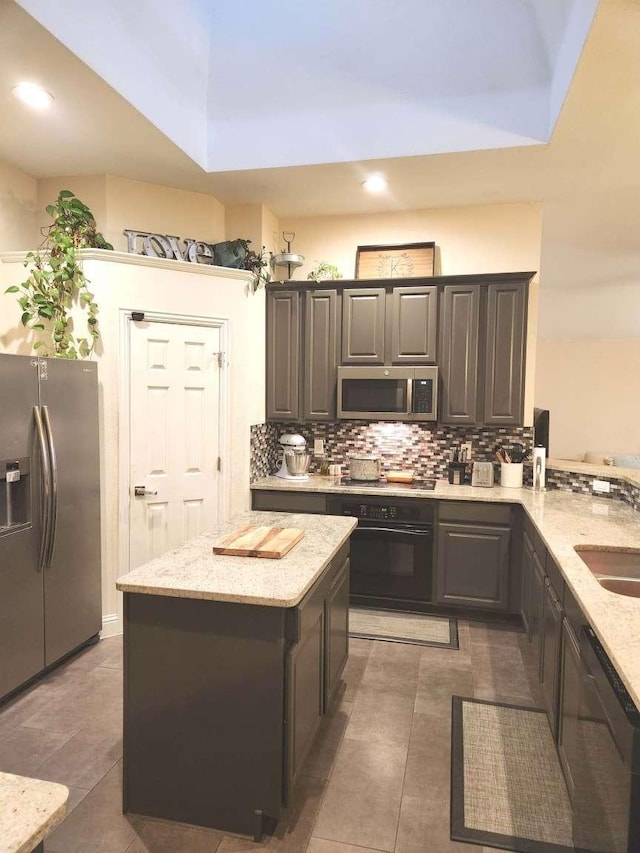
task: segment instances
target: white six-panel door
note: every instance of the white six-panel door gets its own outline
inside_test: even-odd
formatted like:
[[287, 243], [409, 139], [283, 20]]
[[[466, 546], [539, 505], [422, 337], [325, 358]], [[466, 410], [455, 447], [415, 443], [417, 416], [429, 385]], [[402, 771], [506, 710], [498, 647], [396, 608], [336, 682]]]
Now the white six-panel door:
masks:
[[[220, 451], [220, 328], [144, 321], [130, 323], [130, 569], [134, 568], [190, 539], [216, 524], [218, 517], [220, 478], [218, 463]], [[146, 489], [145, 496], [135, 496], [135, 486]]]

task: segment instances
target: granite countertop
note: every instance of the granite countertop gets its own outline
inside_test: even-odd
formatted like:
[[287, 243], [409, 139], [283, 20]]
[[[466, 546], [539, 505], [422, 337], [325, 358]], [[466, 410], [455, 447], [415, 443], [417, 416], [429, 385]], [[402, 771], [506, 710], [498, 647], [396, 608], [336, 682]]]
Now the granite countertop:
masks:
[[640, 486], [640, 470], [638, 469], [621, 467], [609, 465], [599, 465], [577, 461], [564, 459], [557, 459], [549, 458], [546, 465], [547, 469], [557, 470], [566, 472], [582, 474], [597, 478], [617, 479], [635, 486]]
[[640, 513], [621, 502], [558, 490], [535, 492], [529, 488], [512, 489], [499, 487], [489, 488], [450, 485], [445, 481], [438, 481], [434, 491], [405, 488], [398, 484], [372, 488], [354, 488], [342, 486], [334, 479], [312, 475], [308, 481], [287, 481], [272, 476], [252, 483], [252, 489], [377, 495], [463, 501], [514, 503], [523, 506], [559, 567], [568, 585], [612, 661], [635, 703], [640, 706], [640, 600], [610, 592], [602, 588], [574, 549], [576, 545], [592, 545], [640, 549]]
[[66, 813], [69, 791], [64, 785], [0, 772], [0, 853], [29, 853], [41, 843], [63, 819]]
[[[355, 519], [303, 514], [248, 511], [235, 516], [227, 523], [188, 542], [117, 579], [116, 587], [123, 592], [149, 594], [291, 608], [299, 603], [349, 537], [357, 523]], [[213, 555], [212, 549], [221, 537], [250, 524], [303, 528], [306, 536], [281, 559], [270, 559]]]

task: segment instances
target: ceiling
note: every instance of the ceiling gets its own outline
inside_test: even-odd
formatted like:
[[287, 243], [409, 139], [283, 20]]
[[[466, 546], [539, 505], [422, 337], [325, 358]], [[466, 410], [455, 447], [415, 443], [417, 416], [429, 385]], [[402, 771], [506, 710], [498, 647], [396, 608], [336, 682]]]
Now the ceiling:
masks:
[[[563, 100], [554, 89], [558, 119], [553, 123], [552, 96], [548, 95], [550, 141], [536, 143], [531, 133], [544, 137], [539, 128], [497, 127], [503, 133], [527, 135], [526, 144], [461, 151], [357, 159], [345, 143], [341, 162], [208, 172], [197, 163], [209, 156], [207, 136], [199, 131], [194, 103], [202, 101], [203, 91], [192, 91], [187, 82], [209, 58], [208, 45], [197, 34], [210, 2], [191, 0], [171, 12], [170, 28], [161, 29], [150, 9], [151, 0], [142, 0], [136, 5], [146, 11], [146, 28], [134, 27], [134, 4], [122, 3], [118, 24], [131, 37], [124, 44], [126, 80], [135, 78], [139, 93], [119, 94], [115, 79], [108, 83], [12, 0], [0, 0], [0, 158], [36, 177], [111, 174], [214, 194], [223, 203], [263, 203], [280, 217], [361, 213], [504, 202], [541, 202], [543, 206], [543, 281], [546, 287], [577, 283], [598, 285], [610, 279], [612, 261], [617, 262], [620, 281], [633, 280], [640, 265], [640, 171], [637, 167], [640, 121], [640, 0], [601, 0], [573, 78], [564, 70], [569, 89]], [[237, 52], [234, 68], [246, 61], [254, 82], [253, 92], [236, 89], [232, 76], [225, 76], [224, 119], [228, 122], [237, 108], [245, 116], [272, 112], [279, 99], [293, 107], [277, 113], [279, 139], [283, 148], [293, 136], [335, 137], [347, 127], [339, 121], [305, 130], [305, 112], [297, 109], [304, 92], [295, 61], [289, 67], [283, 57], [301, 57], [285, 33], [305, 31], [301, 43], [308, 44], [310, 32], [293, 15], [277, 17], [282, 31], [268, 30], [268, 53], [256, 48], [256, 34], [264, 31], [264, 19], [248, 20], [246, 6], [237, 0], [235, 25], [248, 48]], [[535, 38], [530, 33], [525, 63], [518, 65], [515, 89], [503, 81], [502, 97], [537, 81], [553, 81], [553, 68], [559, 74], [560, 37], [576, 9], [593, 12], [593, 0], [548, 0], [544, 2], [473, 0], [473, 5], [498, 12], [504, 6], [519, 7], [522, 20], [535, 21]], [[10, 95], [11, 86], [24, 77], [44, 84], [55, 96], [54, 108], [45, 115], [29, 112]], [[173, 140], [145, 115], [163, 109], [179, 113], [194, 139]], [[96, 7], [113, 11], [114, 1], [102, 0], [76, 15], [95, 29], [83, 52], [108, 30]], [[462, 79], [455, 71], [436, 73], [438, 98], [463, 100]], [[163, 74], [162, 56], [175, 48], [186, 70], [177, 91]], [[359, 184], [370, 171], [383, 171], [391, 182], [389, 192], [378, 197], [365, 194]], [[59, 19], [77, 0], [23, 0], [23, 5], [43, 6]], [[266, 69], [277, 54], [276, 69], [291, 72], [292, 88], [280, 93]], [[351, 34], [354, 45], [363, 40], [368, 32], [370, 2], [360, 2], [360, 27]], [[466, 5], [464, 0], [440, 0], [424, 5], [446, 7], [451, 12]], [[382, 64], [366, 78], [369, 94], [387, 67]], [[126, 52], [139, 50], [146, 45], [134, 75]], [[487, 26], [477, 41], [494, 51], [501, 41], [487, 41]], [[262, 146], [262, 136], [257, 130], [247, 139], [255, 150]], [[514, 52], [508, 45], [500, 62], [514, 62]], [[501, 20], [491, 18], [491, 29], [502, 34]], [[355, 68], [348, 63], [340, 69], [341, 80]], [[228, 12], [226, 2], [220, 0], [215, 9]], [[488, 66], [483, 67], [483, 87], [487, 87]], [[106, 36], [103, 41], [116, 56], [112, 42]], [[336, 20], [325, 41], [332, 42]], [[232, 94], [242, 91], [241, 107]], [[233, 21], [218, 30], [227, 34]], [[268, 93], [259, 84], [264, 74]], [[348, 2], [352, 14], [359, 4]], [[401, 136], [410, 137], [403, 123]], [[151, 98], [142, 103], [141, 91]]]

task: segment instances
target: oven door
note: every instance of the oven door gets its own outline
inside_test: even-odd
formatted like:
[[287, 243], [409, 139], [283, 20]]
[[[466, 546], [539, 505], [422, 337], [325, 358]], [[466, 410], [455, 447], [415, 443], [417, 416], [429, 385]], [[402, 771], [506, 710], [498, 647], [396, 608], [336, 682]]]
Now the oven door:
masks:
[[415, 527], [410, 525], [394, 527], [387, 527], [384, 522], [360, 522], [352, 534], [350, 542], [350, 576], [351, 594], [355, 596], [367, 596], [423, 602], [431, 602], [433, 548], [433, 527]]

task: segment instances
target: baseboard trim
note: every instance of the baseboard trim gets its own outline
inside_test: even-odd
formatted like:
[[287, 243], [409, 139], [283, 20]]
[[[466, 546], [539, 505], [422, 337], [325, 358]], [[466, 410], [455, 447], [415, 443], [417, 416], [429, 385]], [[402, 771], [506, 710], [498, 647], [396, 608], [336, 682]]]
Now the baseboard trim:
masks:
[[102, 629], [100, 633], [101, 638], [109, 637], [118, 635], [122, 633], [122, 626], [119, 614], [117, 613], [104, 615], [102, 618]]

